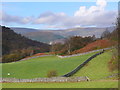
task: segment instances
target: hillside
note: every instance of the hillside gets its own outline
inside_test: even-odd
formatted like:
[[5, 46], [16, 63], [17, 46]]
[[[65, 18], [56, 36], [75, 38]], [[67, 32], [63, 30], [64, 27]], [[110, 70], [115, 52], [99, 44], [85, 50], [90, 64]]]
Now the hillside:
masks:
[[[47, 77], [47, 73], [52, 70], [56, 70], [58, 74], [58, 76], [61, 76], [69, 72], [75, 68], [80, 64], [82, 63], [91, 56], [95, 54], [96, 53], [89, 53], [91, 54], [81, 55], [83, 56], [78, 56], [67, 58], [62, 58], [62, 59], [56, 56], [52, 56], [40, 57], [27, 60], [23, 61], [16, 62], [10, 63], [2, 64], [3, 70], [2, 76], [3, 78], [7, 77], [20, 78], [32, 78]], [[9, 75], [8, 77], [7, 73], [11, 73], [10, 77]]]
[[108, 66], [109, 64], [110, 59], [111, 61], [113, 50], [108, 50], [110, 51], [107, 51], [104, 53], [98, 56], [92, 60], [85, 66], [74, 75], [75, 76], [86, 76], [90, 79], [92, 80], [107, 79], [107, 77], [113, 75], [113, 74], [117, 74], [118, 72], [119, 71], [115, 70], [112, 72], [110, 71]]
[[111, 41], [106, 39], [102, 40], [98, 40], [89, 44], [82, 48], [74, 51], [71, 53], [73, 54], [86, 52], [94, 50], [99, 49], [110, 47], [116, 44], [116, 42], [115, 41]]
[[28, 48], [31, 47], [37, 47], [41, 48], [41, 52], [44, 52], [49, 51], [49, 45], [48, 45], [44, 43], [39, 42], [31, 40], [21, 35], [16, 33], [12, 30], [9, 28], [2, 26], [2, 44], [3, 48], [2, 46], [3, 50], [2, 52], [3, 56], [5, 54], [11, 53], [10, 52], [15, 50]]
[[114, 27], [81, 27], [79, 28], [73, 28], [67, 29], [63, 31], [63, 30], [56, 32], [53, 33], [58, 33], [63, 36], [65, 37], [78, 35], [79, 36], [90, 36], [95, 35], [98, 39], [101, 35], [106, 29], [110, 32], [111, 32], [116, 28]]
[[11, 28], [17, 33], [20, 33], [25, 36], [29, 37], [31, 39], [35, 40], [49, 43], [49, 42], [61, 39], [66, 38], [70, 36], [77, 36], [75, 35], [80, 36], [91, 36], [95, 35], [97, 38], [101, 36], [101, 35], [106, 29], [110, 32], [111, 32], [116, 28], [114, 27], [88, 27], [72, 28], [67, 29], [61, 30], [63, 29], [57, 30], [51, 30], [47, 29], [49, 30], [45, 29], [46, 30], [40, 29], [25, 28], [21, 28], [13, 27], [15, 28]]
[[32, 54], [44, 52], [48, 52], [50, 49], [50, 45], [40, 42], [29, 39], [24, 36], [23, 36], [20, 34], [15, 33], [14, 31], [7, 27], [3, 26], [1, 27], [2, 31], [2, 56], [3, 54], [2, 62], [6, 63], [9, 62], [16, 61], [26, 57], [27, 56], [31, 56]]
[[[110, 72], [108, 68], [108, 62], [110, 61], [112, 52], [113, 51], [109, 50], [93, 59], [73, 76], [74, 77], [79, 76], [77, 77], [83, 76], [87, 76], [90, 80], [91, 81], [75, 82], [70, 82], [52, 83], [24, 83], [5, 83], [4, 81], [3, 86], [5, 88], [13, 88], [11, 87], [20, 88], [57, 88], [94, 88], [103, 88], [103, 90], [109, 90], [109, 88], [118, 88], [118, 83], [117, 76], [111, 78], [107, 78], [113, 75], [115, 75], [119, 72], [117, 70], [113, 72]], [[72, 70], [74, 68], [79, 64], [83, 62], [84, 60], [94, 54], [92, 52], [92, 54], [75, 57], [70, 58], [62, 59], [55, 57], [42, 57], [25, 61], [22, 61], [13, 63], [3, 64], [3, 78], [23, 78], [27, 79], [29, 78], [33, 78], [46, 77], [46, 73], [50, 70], [57, 70], [58, 74], [59, 75], [60, 75], [67, 72]], [[9, 76], [6, 74], [10, 73], [10, 75]], [[33, 62], [35, 63], [32, 63]], [[49, 63], [46, 63], [47, 62]]]
[[23, 34], [31, 32], [37, 32], [38, 30], [37, 29], [27, 28], [22, 28], [18, 27], [20, 28], [16, 27], [10, 27], [13, 31], [19, 34]]
[[65, 38], [61, 36], [53, 33], [51, 32], [40, 31], [36, 32], [31, 32], [24, 34], [23, 35], [33, 40], [36, 40], [41, 42], [50, 43], [51, 41], [60, 40], [58, 39], [63, 39]]

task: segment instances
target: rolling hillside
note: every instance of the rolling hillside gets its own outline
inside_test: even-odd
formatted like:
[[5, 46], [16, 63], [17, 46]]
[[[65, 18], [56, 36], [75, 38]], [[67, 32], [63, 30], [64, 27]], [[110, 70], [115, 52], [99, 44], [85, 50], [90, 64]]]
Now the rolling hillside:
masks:
[[49, 51], [49, 45], [44, 43], [35, 41], [27, 38], [21, 35], [14, 32], [14, 31], [7, 27], [2, 26], [1, 30], [2, 28], [2, 47], [3, 45], [2, 49], [2, 53], [3, 55], [6, 54], [10, 54], [8, 53], [15, 51], [13, 50], [25, 49], [31, 47], [37, 48], [41, 48], [41, 51], [44, 52]]
[[[41, 88], [96, 88], [95, 90], [97, 90], [97, 88], [102, 88], [104, 90], [109, 90], [109, 88], [118, 88], [118, 80], [116, 80], [116, 78], [117, 77], [110, 79], [105, 78], [107, 77], [114, 74], [118, 73], [117, 71], [111, 72], [109, 71], [108, 67], [108, 63], [111, 58], [112, 51], [110, 50], [104, 53], [99, 56], [98, 56], [91, 61], [77, 73], [72, 77], [81, 76], [85, 76], [89, 77], [91, 81], [77, 82], [71, 82], [53, 83], [3, 83], [3, 87], [6, 88]], [[14, 63], [3, 64], [3, 68], [4, 72], [3, 73], [3, 77], [7, 77], [24, 78], [32, 78], [44, 76], [46, 72], [45, 70], [48, 70], [48, 66], [50, 68], [49, 70], [54, 67], [54, 69], [60, 70], [61, 74], [58, 75], [62, 75], [64, 71], [66, 74], [66, 69], [68, 72], [68, 67], [70, 71], [71, 69], [72, 68], [79, 64], [76, 63], [80, 63], [84, 61], [82, 60], [85, 59], [92, 55], [93, 53], [90, 56], [90, 54], [86, 56], [86, 55], [81, 57], [77, 57], [69, 58], [65, 60], [66, 59], [62, 59], [55, 57], [54, 56], [54, 60], [52, 59], [48, 60], [47, 58], [49, 57], [38, 58], [26, 61], [25, 61]], [[37, 66], [35, 68], [34, 66], [34, 71], [36, 71], [37, 72], [33, 72], [32, 64], [33, 65]], [[12, 74], [9, 77], [7, 74], [8, 72]], [[47, 62], [53, 62], [48, 65], [49, 64], [44, 64]], [[32, 63], [33, 61], [35, 62], [34, 64]], [[39, 68], [39, 69], [36, 68], [40, 67]], [[54, 63], [56, 64], [51, 64]], [[57, 69], [60, 68], [62, 69]], [[39, 63], [39, 67], [38, 65]], [[114, 78], [115, 80], [113, 80]], [[58, 60], [55, 60], [56, 59]], [[15, 67], [17, 68], [14, 68]], [[27, 68], [28, 67], [30, 68]], [[64, 68], [65, 67], [67, 68]], [[23, 69], [24, 68], [26, 69]]]
[[[83, 56], [78, 56], [67, 58], [62, 58], [62, 59], [56, 56], [50, 56], [35, 58], [23, 61], [16, 62], [10, 63], [2, 64], [3, 74], [2, 72], [3, 77], [2, 75], [3, 78], [7, 77], [16, 78], [33, 78], [46, 77], [48, 72], [52, 70], [56, 70], [58, 74], [58, 76], [61, 76], [69, 72], [75, 68], [80, 64], [82, 63], [91, 56], [95, 54], [96, 53], [89, 53], [91, 54], [81, 55]], [[11, 75], [9, 76], [6, 74], [11, 73]]]
[[36, 40], [41, 42], [50, 43], [52, 41], [63, 39], [65, 38], [60, 35], [55, 34], [51, 32], [47, 32], [41, 31], [38, 32], [31, 32], [24, 34], [23, 35], [33, 40]]
[[20, 33], [25, 36], [29, 37], [30, 39], [40, 41], [49, 43], [49, 42], [61, 39], [66, 38], [70, 36], [77, 36], [75, 35], [82, 36], [90, 36], [95, 35], [96, 37], [100, 37], [101, 35], [106, 29], [110, 31], [111, 32], [116, 28], [114, 27], [87, 27], [73, 28], [61, 30], [48, 30], [44, 29], [46, 30], [39, 29], [23, 28], [16, 28], [18, 27], [14, 28], [16, 27], [12, 28], [15, 32]]
[[79, 36], [90, 36], [95, 35], [97, 38], [101, 36], [101, 35], [106, 29], [111, 32], [116, 28], [114, 27], [81, 27], [79, 28], [72, 28], [63, 30], [59, 30], [57, 31], [56, 29], [56, 32], [52, 31], [54, 33], [56, 33], [60, 35], [65, 37], [78, 35]]
[[20, 28], [16, 27], [10, 27], [13, 31], [14, 29], [14, 32], [21, 34], [23, 34], [31, 32], [37, 32], [38, 30], [37, 29], [27, 28], [22, 28], [18, 27]]
[[98, 40], [94, 42], [90, 43], [84, 47], [80, 49], [73, 51], [72, 54], [82, 53], [94, 50], [99, 49], [110, 47], [116, 45], [117, 42], [115, 41], [111, 41], [107, 39], [102, 39], [104, 40]]
[[112, 57], [112, 54], [113, 50], [109, 50], [104, 53], [98, 56], [92, 60], [84, 67], [75, 74], [74, 76], [86, 76], [91, 80], [108, 79], [106, 77], [113, 75], [114, 73], [118, 73], [118, 71], [116, 70], [112, 72], [109, 70], [108, 65], [108, 64]]
[[[87, 59], [91, 56], [95, 54], [95, 51], [94, 53], [90, 53], [85, 55], [80, 56], [76, 56], [67, 58], [59, 58], [56, 56], [52, 56], [40, 57], [27, 60], [23, 61], [9, 63], [3, 64], [0, 64], [1, 65], [2, 65], [3, 69], [2, 77], [5, 78], [11, 77], [12, 78], [32, 78], [47, 77], [47, 73], [52, 70], [56, 70], [58, 74], [58, 76], [61, 76], [69, 72], [74, 69], [79, 65], [81, 64]], [[72, 76], [86, 76], [90, 78], [90, 80], [99, 80], [104, 79], [109, 76], [114, 74], [115, 73], [119, 72], [116, 70], [112, 72], [111, 72], [108, 67], [108, 63], [111, 59], [113, 50], [109, 50], [104, 53], [96, 57], [89, 62], [74, 75]], [[10, 75], [9, 76], [6, 74], [10, 73]]]

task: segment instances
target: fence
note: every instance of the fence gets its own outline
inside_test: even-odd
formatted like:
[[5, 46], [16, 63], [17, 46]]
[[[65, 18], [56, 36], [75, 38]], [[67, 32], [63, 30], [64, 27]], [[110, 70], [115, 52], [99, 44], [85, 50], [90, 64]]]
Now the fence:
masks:
[[[39, 56], [35, 56], [26, 58], [19, 60], [20, 61], [27, 60], [39, 57], [51, 56], [53, 55], [41, 55]], [[18, 61], [14, 61], [17, 62], [18, 62]]]
[[[9, 78], [0, 78], [0, 82], [74, 82], [85, 81], [89, 81], [89, 78], [87, 76], [81, 77], [69, 77], [71, 76], [77, 72], [79, 70], [91, 60], [96, 57], [96, 56], [101, 54], [104, 53], [104, 50], [107, 50], [112, 48], [105, 48], [103, 51], [103, 49], [91, 51], [86, 53], [78, 54], [76, 55], [80, 55], [87, 54], [93, 52], [102, 51], [94, 55], [89, 58], [84, 62], [77, 67], [73, 70], [70, 72], [66, 74], [61, 77], [57, 77], [47, 78], [42, 78], [28, 79], [23, 79]], [[52, 56], [50, 55], [45, 55], [48, 56]], [[75, 55], [72, 55], [69, 57], [73, 56]], [[36, 56], [38, 57], [42, 57], [40, 56]], [[32, 58], [36, 58], [36, 57], [32, 57]], [[22, 59], [25, 60], [27, 59]]]
[[61, 58], [65, 58], [77, 56], [83, 55], [91, 53], [100, 51], [107, 50], [114, 48], [115, 47], [109, 47], [111, 48], [107, 48], [96, 50], [91, 51], [83, 53], [76, 54], [64, 56], [62, 56], [56, 55]]
[[96, 57], [96, 56], [101, 54], [104, 53], [104, 49], [103, 51], [96, 54], [87, 59], [86, 61], [81, 64], [72, 71], [62, 76], [63, 77], [69, 77], [73, 75], [85, 65], [91, 60]]
[[42, 78], [28, 79], [23, 79], [9, 78], [1, 78], [0, 81], [3, 82], [75, 82], [84, 81], [88, 81], [88, 79], [85, 75], [84, 77], [58, 77], [46, 78]]

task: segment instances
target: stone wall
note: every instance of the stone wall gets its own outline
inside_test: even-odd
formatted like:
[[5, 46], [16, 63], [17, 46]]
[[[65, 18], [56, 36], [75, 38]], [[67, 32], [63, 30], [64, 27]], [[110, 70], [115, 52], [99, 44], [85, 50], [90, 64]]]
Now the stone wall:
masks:
[[64, 56], [56, 55], [60, 58], [66, 58], [70, 57], [79, 56], [91, 53], [96, 52], [103, 51], [104, 50], [108, 50], [113, 48], [115, 47], [109, 47], [111, 48], [107, 48], [95, 50], [83, 53], [76, 54]]
[[2, 83], [3, 82], [77, 82], [84, 81], [88, 81], [87, 77], [86, 76], [84, 77], [58, 77], [46, 78], [42, 78], [28, 79], [23, 79], [9, 78], [2, 78], [0, 79]]
[[104, 49], [102, 52], [97, 53], [89, 58], [84, 62], [77, 67], [75, 69], [68, 73], [62, 76], [63, 77], [69, 77], [73, 75], [77, 72], [85, 65], [91, 60], [96, 57], [96, 56], [101, 54], [104, 53]]

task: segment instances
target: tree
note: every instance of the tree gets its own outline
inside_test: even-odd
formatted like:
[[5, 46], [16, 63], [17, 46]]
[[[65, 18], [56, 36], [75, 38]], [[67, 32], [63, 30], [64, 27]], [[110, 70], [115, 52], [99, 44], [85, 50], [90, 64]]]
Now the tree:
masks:
[[109, 38], [110, 34], [111, 33], [107, 30], [109, 29], [107, 29], [102, 33], [101, 38]]
[[52, 44], [51, 46], [51, 50], [52, 52], [59, 51], [63, 48], [63, 44], [59, 43], [55, 43], [57, 44]]
[[20, 34], [15, 33], [14, 31], [9, 28], [4, 26], [0, 26], [0, 32], [2, 32], [2, 43], [0, 43], [0, 44], [2, 47], [2, 53], [1, 53], [3, 57], [2, 60], [2, 61], [7, 63], [8, 62], [16, 61], [21, 59], [27, 56], [30, 56], [36, 53], [47, 52], [50, 50], [50, 45], [40, 42], [32, 40], [24, 36], [23, 36]]
[[52, 70], [47, 73], [47, 77], [51, 78], [52, 77], [56, 77], [57, 75], [57, 71], [56, 70]]
[[95, 40], [95, 36], [93, 34], [92, 38], [91, 36], [86, 37], [76, 36], [69, 37], [66, 41], [65, 45], [69, 55], [72, 51], [82, 48], [89, 43]]

